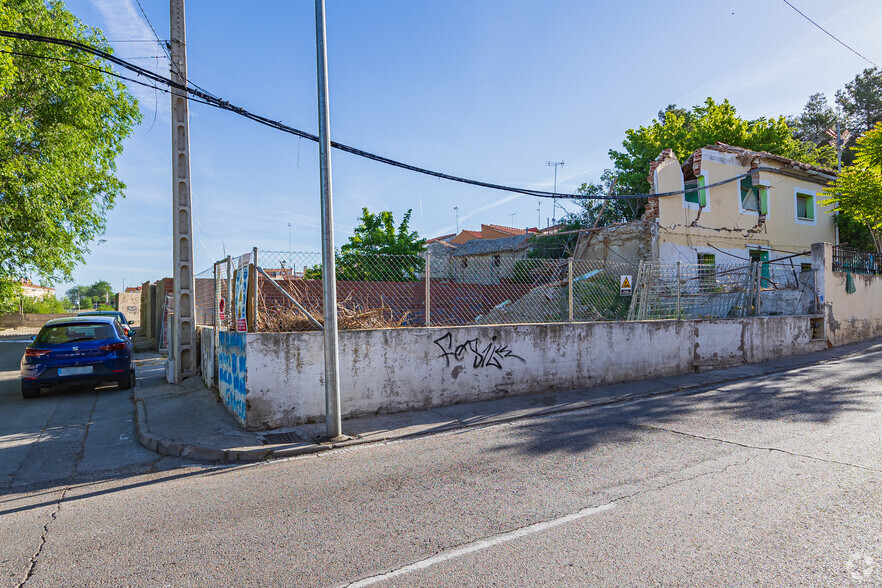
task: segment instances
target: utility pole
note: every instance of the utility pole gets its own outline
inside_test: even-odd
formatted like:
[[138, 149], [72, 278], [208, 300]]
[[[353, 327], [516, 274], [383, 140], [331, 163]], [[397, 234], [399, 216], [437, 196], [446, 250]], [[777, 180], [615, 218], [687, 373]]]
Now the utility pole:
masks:
[[842, 145], [840, 127], [840, 123], [837, 117], [836, 126], [836, 140], [837, 162], [837, 172], [841, 174], [841, 155]]
[[[174, 383], [179, 383], [183, 378], [196, 374], [194, 277], [193, 268], [192, 224], [189, 145], [189, 110], [187, 94], [174, 86], [171, 91], [173, 180], [173, 296], [174, 300], [173, 341], [170, 357], [174, 367]], [[170, 10], [171, 80], [182, 86], [187, 86], [186, 43], [184, 0], [170, 0]]]
[[335, 267], [335, 254], [333, 232], [332, 187], [331, 180], [331, 146], [329, 126], [328, 76], [326, 43], [325, 8], [324, 0], [315, 0], [316, 20], [317, 68], [319, 115], [320, 180], [321, 188], [323, 280], [325, 389], [326, 397], [326, 437], [332, 440], [343, 438], [340, 403], [338, 336]]
[[[556, 184], [557, 168], [564, 165], [564, 161], [562, 160], [558, 162], [548, 161], [545, 162], [547, 166], [554, 166], [554, 186], [553, 193], [556, 194], [557, 192]], [[555, 195], [553, 198], [553, 205], [552, 224], [554, 224], [556, 220], [557, 199]]]
[[459, 207], [454, 205], [454, 209], [456, 217], [456, 233], [458, 236], [459, 232], [459, 222], [458, 213]]

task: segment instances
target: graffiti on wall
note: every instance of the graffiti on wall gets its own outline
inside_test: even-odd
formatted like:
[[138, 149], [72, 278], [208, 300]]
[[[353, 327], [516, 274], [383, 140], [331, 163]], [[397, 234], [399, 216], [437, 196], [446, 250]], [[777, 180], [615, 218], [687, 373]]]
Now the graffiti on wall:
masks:
[[227, 331], [219, 331], [218, 361], [218, 386], [221, 398], [228, 410], [244, 425], [246, 417], [246, 362], [245, 339], [244, 334]]
[[459, 344], [455, 343], [452, 333], [448, 332], [443, 336], [433, 340], [433, 343], [439, 347], [442, 353], [437, 358], [444, 358], [449, 368], [451, 361], [464, 362], [471, 358], [473, 368], [495, 367], [501, 370], [504, 363], [516, 360], [522, 362], [526, 362], [523, 358], [515, 354], [504, 344], [497, 342], [497, 337], [493, 336], [489, 343], [484, 343], [477, 337], [465, 341]]

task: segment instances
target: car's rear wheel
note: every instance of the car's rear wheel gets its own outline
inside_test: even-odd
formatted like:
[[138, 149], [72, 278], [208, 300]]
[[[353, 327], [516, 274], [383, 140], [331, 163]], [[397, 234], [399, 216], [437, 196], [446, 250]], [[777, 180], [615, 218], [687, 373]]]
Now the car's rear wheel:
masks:
[[118, 380], [118, 385], [119, 389], [125, 390], [133, 388], [135, 384], [135, 374], [132, 370], [127, 377]]
[[35, 398], [39, 396], [39, 388], [34, 386], [28, 385], [21, 383], [21, 391], [22, 397], [26, 399]]

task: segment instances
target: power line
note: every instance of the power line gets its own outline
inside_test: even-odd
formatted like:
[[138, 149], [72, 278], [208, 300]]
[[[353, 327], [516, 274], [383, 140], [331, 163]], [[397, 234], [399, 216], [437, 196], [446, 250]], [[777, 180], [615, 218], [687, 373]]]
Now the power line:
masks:
[[0, 53], [4, 53], [17, 56], [28, 57], [68, 63], [81, 66], [107, 75], [127, 81], [160, 91], [169, 94], [169, 90], [152, 85], [130, 77], [124, 76], [110, 70], [106, 70], [92, 65], [73, 60], [43, 55], [32, 54], [5, 50], [0, 50]]
[[878, 69], [879, 66], [874, 62], [857, 51], [835, 36], [834, 35], [797, 8], [787, 0], [781, 0], [786, 4], [803, 17], [816, 27], [853, 53], [866, 61]]
[[140, 10], [146, 21], [156, 40], [162, 48], [170, 62], [171, 60], [169, 50], [166, 43], [161, 41], [139, 0], [135, 0]]
[[[257, 114], [235, 105], [203, 90], [188, 80], [186, 86], [142, 67], [85, 44], [64, 39], [0, 30], [1, 37], [60, 45], [89, 53], [115, 64], [159, 84], [182, 91], [189, 95], [189, 100], [232, 112], [268, 127], [316, 142], [319, 140], [318, 136]], [[567, 194], [515, 187], [457, 176], [409, 164], [356, 148], [333, 140], [330, 145], [335, 149], [391, 166], [442, 179], [492, 189], [542, 198], [558, 198], [574, 200], [629, 200], [678, 195], [685, 193], [685, 189], [662, 193], [619, 195], [608, 194], [600, 195]], [[165, 92], [169, 90], [77, 62], [71, 61], [103, 72], [116, 77]], [[748, 172], [727, 179], [703, 186], [703, 190], [740, 180], [752, 174]], [[31, 57], [54, 59], [68, 61], [58, 58], [28, 54]]]

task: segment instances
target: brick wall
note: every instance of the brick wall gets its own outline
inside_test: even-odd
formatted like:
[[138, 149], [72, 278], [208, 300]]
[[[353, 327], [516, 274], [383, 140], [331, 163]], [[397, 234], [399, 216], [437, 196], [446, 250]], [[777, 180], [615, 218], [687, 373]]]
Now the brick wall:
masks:
[[[516, 300], [528, 292], [532, 286], [525, 284], [501, 284], [497, 285], [463, 284], [433, 281], [431, 285], [431, 321], [433, 325], [458, 324], [470, 324], [478, 316], [486, 313], [495, 306], [506, 300]], [[360, 282], [338, 281], [337, 286], [338, 303], [349, 305], [354, 304], [364, 308], [388, 307], [396, 320], [404, 319], [404, 326], [422, 326], [425, 322], [425, 282]], [[305, 307], [316, 315], [321, 315], [322, 301], [322, 282], [318, 280], [292, 280], [278, 282]], [[260, 313], [272, 312], [273, 308], [288, 308], [292, 306], [286, 297], [263, 277], [260, 281]]]

